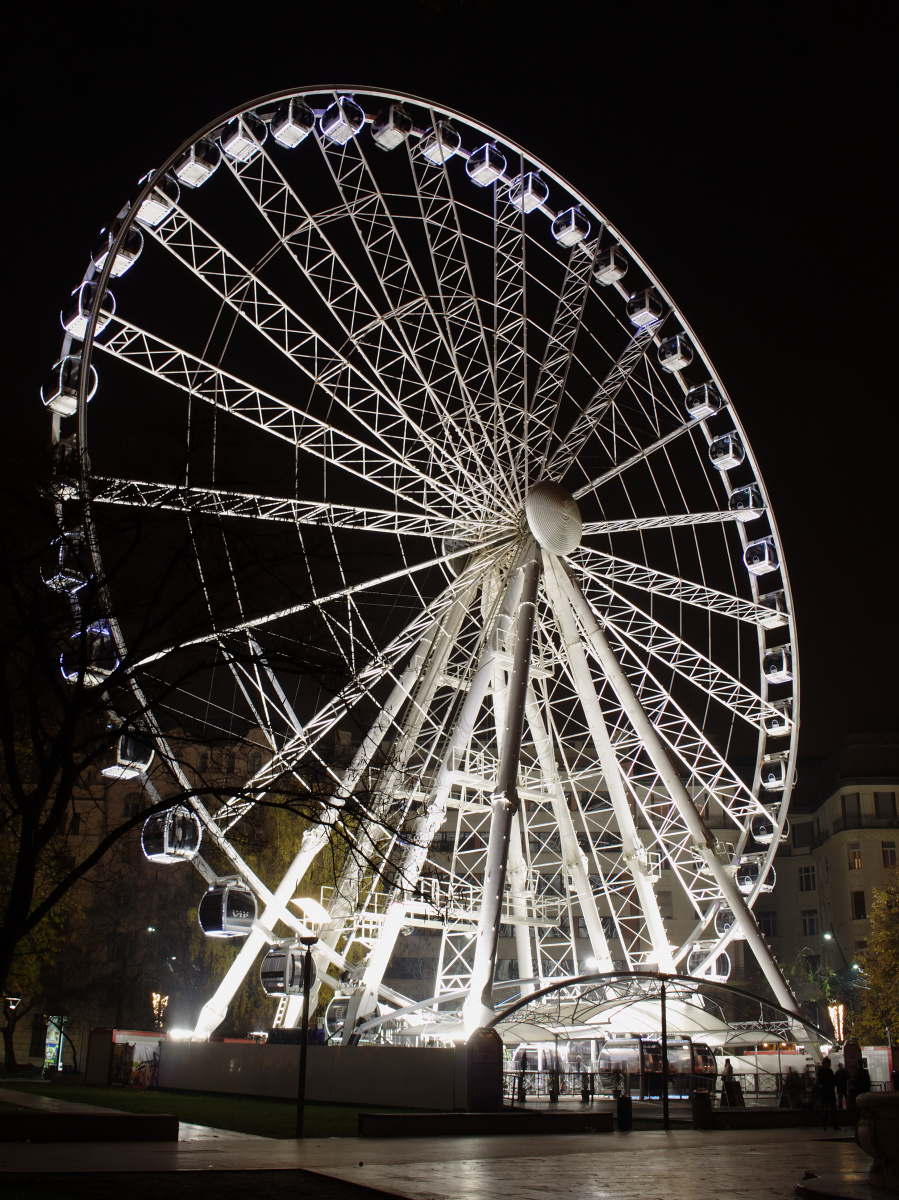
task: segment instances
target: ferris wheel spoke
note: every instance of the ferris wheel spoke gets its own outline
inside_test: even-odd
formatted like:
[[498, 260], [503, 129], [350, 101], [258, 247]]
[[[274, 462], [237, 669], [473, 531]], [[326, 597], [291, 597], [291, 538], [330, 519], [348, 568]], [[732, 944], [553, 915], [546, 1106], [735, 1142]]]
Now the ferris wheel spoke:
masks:
[[[417, 358], [399, 335], [394, 322], [386, 319], [357, 281], [327, 236], [327, 228], [305, 207], [264, 146], [259, 146], [259, 153], [243, 163], [228, 159], [228, 166], [300, 272], [339, 323], [345, 335], [367, 367], [367, 375], [376, 378], [393, 400], [394, 409], [408, 423], [414, 437], [429, 444], [437, 458], [448, 458], [446, 447], [453, 444], [452, 460], [473, 487], [474, 480], [465, 462], [481, 468], [479, 484], [485, 483], [484, 463], [478, 456], [459, 454], [463, 430], [451, 422], [438, 393], [428, 384]], [[420, 395], [440, 412], [442, 421], [452, 425], [454, 439], [435, 439], [413, 414], [424, 408]], [[357, 229], [366, 209], [357, 206], [347, 211]]]
[[571, 562], [590, 579], [603, 586], [622, 584], [660, 596], [668, 597], [707, 611], [716, 613], [757, 626], [765, 626], [772, 621], [772, 613], [770, 609], [737, 596], [685, 580], [677, 576], [583, 545], [569, 557]]
[[[254, 629], [259, 629], [285, 618], [339, 601], [356, 594], [434, 567], [451, 563], [455, 560], [471, 555], [471, 547], [464, 547], [371, 579], [335, 590], [327, 595], [300, 602], [257, 617], [241, 621], [211, 633], [182, 641], [141, 659], [132, 666], [135, 670], [165, 658], [176, 651], [213, 642]], [[509, 541], [509, 534], [504, 532], [484, 540], [481, 546], [485, 547]]]
[[282, 522], [292, 524], [427, 537], [477, 541], [487, 532], [497, 532], [498, 523], [488, 529], [470, 520], [440, 517], [435, 514], [411, 514], [385, 509], [298, 500], [204, 487], [190, 487], [98, 476], [92, 476], [92, 500], [96, 502], [236, 518]]
[[343, 429], [300, 410], [176, 346], [116, 317], [110, 338], [96, 347], [188, 394], [219, 408], [338, 468], [426, 509], [435, 503], [458, 505], [455, 491], [388, 447], [371, 445]]
[[603, 594], [600, 604], [594, 604], [588, 591], [583, 591], [595, 614], [602, 609], [602, 624], [612, 630], [634, 647], [662, 662], [709, 697], [761, 731], [763, 718], [777, 712], [767, 700], [691, 646], [686, 640], [623, 596], [608, 584], [600, 584]]
[[[468, 401], [466, 412], [472, 439], [484, 438], [494, 453], [494, 471], [511, 494], [522, 500], [516, 473], [512, 470], [513, 450], [502, 407], [496, 403], [497, 383], [493, 361], [467, 249], [461, 231], [456, 200], [446, 162], [435, 167], [410, 151], [412, 172], [436, 282], [442, 328], [458, 377], [464, 380]], [[485, 422], [481, 407], [485, 406], [493, 421]], [[437, 119], [432, 111], [431, 119], [436, 133]]]
[[[598, 535], [655, 529], [669, 529], [702, 525], [714, 525], [746, 520], [746, 510], [735, 511], [725, 510], [705, 512], [637, 517], [615, 520], [585, 522], [583, 526], [583, 536]], [[760, 516], [763, 509], [750, 510]]]
[[573, 492], [573, 496], [576, 500], [582, 498], [590, 492], [595, 491], [611, 480], [621, 475], [626, 471], [640, 463], [645, 462], [654, 454], [668, 446], [673, 442], [696, 428], [696, 422], [683, 424], [660, 437], [650, 445], [619, 462]]
[[404, 411], [382, 385], [375, 370], [362, 371], [358, 365], [327, 342], [310, 323], [293, 310], [253, 272], [227, 251], [225, 247], [184, 211], [176, 208], [170, 217], [152, 231], [157, 240], [213, 292], [305, 374], [312, 383], [326, 393], [373, 438], [393, 454], [427, 463], [432, 472], [440, 462], [446, 475], [455, 480], [460, 470], [448, 447], [438, 445], [423, 434], [414, 438]]
[[606, 414], [632, 377], [636, 369], [644, 360], [649, 347], [653, 344], [659, 329], [659, 325], [641, 329], [634, 335], [605, 378], [599, 385], [587, 405], [564, 437], [560, 439], [560, 443], [554, 454], [550, 455], [550, 449], [547, 445], [545, 473], [550, 478], [561, 479], [580, 454], [595, 431], [599, 422]]
[[563, 395], [578, 336], [582, 326], [585, 306], [589, 294], [593, 268], [600, 240], [599, 235], [587, 248], [583, 243], [573, 246], [570, 252], [552, 323], [532, 396], [527, 404], [526, 427], [526, 444], [535, 445], [544, 438], [542, 453], [534, 457], [540, 471], [549, 453], [557, 412]]

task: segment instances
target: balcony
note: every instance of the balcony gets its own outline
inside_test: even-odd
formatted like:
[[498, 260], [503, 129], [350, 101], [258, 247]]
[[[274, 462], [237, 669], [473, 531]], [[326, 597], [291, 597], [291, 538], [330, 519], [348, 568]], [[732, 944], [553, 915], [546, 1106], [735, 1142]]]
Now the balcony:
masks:
[[865, 814], [854, 814], [837, 818], [834, 822], [832, 831], [833, 835], [850, 830], [871, 829], [899, 829], [899, 816], [884, 817]]

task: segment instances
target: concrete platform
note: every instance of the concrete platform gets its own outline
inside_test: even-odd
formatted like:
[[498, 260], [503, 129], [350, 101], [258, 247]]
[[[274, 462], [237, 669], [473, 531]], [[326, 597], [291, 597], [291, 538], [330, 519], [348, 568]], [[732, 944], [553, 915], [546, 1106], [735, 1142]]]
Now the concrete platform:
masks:
[[612, 1111], [597, 1111], [586, 1108], [580, 1112], [548, 1112], [544, 1110], [508, 1110], [498, 1113], [360, 1113], [358, 1130], [360, 1137], [403, 1137], [494, 1136], [503, 1135], [534, 1136], [582, 1133], [612, 1133], [614, 1125]]
[[[59, 1192], [78, 1198], [165, 1196], [189, 1194], [192, 1200], [223, 1200], [242, 1192], [275, 1200], [292, 1195], [317, 1200], [363, 1200], [359, 1187], [406, 1200], [547, 1200], [554, 1197], [594, 1200], [792, 1200], [797, 1186], [827, 1177], [858, 1178], [871, 1160], [844, 1134], [827, 1134], [811, 1129], [635, 1131], [631, 1133], [546, 1135], [532, 1141], [515, 1135], [285, 1141], [210, 1131], [193, 1136], [183, 1126], [179, 1142], [130, 1144], [60, 1144], [53, 1147], [6, 1143], [0, 1146], [0, 1167], [9, 1182], [29, 1176], [36, 1183], [59, 1176]], [[30, 1195], [54, 1195], [34, 1187]], [[121, 1183], [130, 1174], [135, 1185]], [[839, 1195], [832, 1190], [817, 1195]]]

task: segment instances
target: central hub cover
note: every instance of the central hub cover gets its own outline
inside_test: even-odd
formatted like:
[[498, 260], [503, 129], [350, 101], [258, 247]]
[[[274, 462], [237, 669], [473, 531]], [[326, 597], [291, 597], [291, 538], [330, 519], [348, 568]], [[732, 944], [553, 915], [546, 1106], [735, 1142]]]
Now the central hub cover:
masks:
[[531, 488], [525, 500], [525, 514], [529, 528], [541, 547], [558, 555], [568, 555], [579, 545], [582, 534], [582, 519], [578, 505], [570, 493], [563, 487], [555, 482], [543, 481]]

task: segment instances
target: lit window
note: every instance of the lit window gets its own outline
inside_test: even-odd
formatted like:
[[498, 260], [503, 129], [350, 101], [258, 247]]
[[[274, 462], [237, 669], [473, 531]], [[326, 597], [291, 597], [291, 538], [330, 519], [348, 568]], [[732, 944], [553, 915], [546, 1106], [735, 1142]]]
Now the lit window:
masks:
[[862, 866], [860, 843], [856, 842], [849, 844], [849, 870], [860, 870]]
[[866, 911], [865, 894], [863, 890], [851, 892], [851, 899], [852, 919], [857, 920], [866, 919]]
[[808, 892], [816, 890], [815, 865], [807, 865], [799, 868], [799, 874], [798, 879], [800, 892]]
[[817, 910], [803, 910], [801, 913], [801, 928], [803, 936], [813, 936], [818, 934], [818, 914]]
[[896, 841], [885, 841], [881, 843], [882, 851], [882, 856], [883, 866], [888, 868], [897, 866]]

